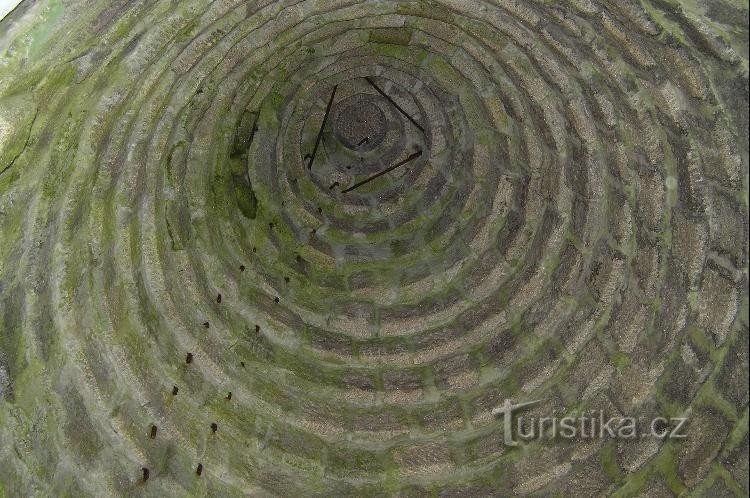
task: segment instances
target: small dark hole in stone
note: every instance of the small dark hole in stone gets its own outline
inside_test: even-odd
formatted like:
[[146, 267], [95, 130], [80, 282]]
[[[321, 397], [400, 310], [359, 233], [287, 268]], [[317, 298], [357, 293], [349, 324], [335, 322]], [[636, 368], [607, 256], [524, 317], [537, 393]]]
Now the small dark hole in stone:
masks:
[[157, 434], [157, 426], [152, 424], [150, 432], [150, 437], [151, 439], [155, 439]]
[[186, 359], [186, 363], [188, 364], [192, 363], [193, 359], [193, 354], [191, 353], [187, 353]]
[[203, 323], [203, 327], [207, 329], [211, 326], [210, 325], [208, 321], [207, 321]]
[[240, 269], [241, 272], [244, 272], [245, 270], [246, 269], [244, 265], [240, 265], [239, 269]]
[[217, 296], [217, 303], [219, 303], [219, 305], [222, 301], [222, 296], [220, 292]]
[[218, 425], [215, 423], [211, 423], [211, 429], [212, 433], [216, 433], [218, 429]]
[[202, 474], [203, 468], [202, 464], [200, 462], [197, 466], [196, 470], [196, 474], [199, 476]]
[[173, 386], [172, 393], [173, 395], [177, 395], [179, 390], [177, 386]]
[[143, 467], [142, 470], [142, 479], [144, 482], [148, 480], [149, 478], [149, 469], [145, 467]]

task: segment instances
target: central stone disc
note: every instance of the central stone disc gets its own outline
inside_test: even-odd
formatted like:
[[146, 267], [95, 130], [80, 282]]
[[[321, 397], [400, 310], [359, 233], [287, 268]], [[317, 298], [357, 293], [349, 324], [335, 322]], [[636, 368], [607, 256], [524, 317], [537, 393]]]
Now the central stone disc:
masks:
[[336, 116], [334, 126], [335, 134], [342, 144], [348, 148], [359, 151], [365, 151], [373, 149], [382, 143], [386, 136], [387, 130], [385, 114], [375, 102], [369, 101], [357, 101], [347, 104]]

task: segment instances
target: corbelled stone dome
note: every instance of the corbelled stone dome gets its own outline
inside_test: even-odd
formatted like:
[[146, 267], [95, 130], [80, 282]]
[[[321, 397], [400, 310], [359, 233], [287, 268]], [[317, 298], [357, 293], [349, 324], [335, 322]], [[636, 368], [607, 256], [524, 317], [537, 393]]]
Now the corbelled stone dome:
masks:
[[[25, 0], [0, 22], [0, 496], [673, 496], [740, 496], [748, 494], [748, 2], [724, 0], [458, 0], [408, 1], [290, 0], [142, 1]], [[687, 419], [681, 438], [562, 437], [548, 433], [510, 445], [507, 421], [598, 413], [611, 417]], [[506, 401], [525, 408], [498, 415]]]

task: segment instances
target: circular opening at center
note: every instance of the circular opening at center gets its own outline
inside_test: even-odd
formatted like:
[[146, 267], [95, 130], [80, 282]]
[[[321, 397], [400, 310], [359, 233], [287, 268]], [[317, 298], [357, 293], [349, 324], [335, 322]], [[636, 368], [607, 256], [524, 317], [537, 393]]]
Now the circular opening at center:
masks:
[[386, 126], [386, 117], [380, 107], [373, 102], [369, 101], [361, 102], [362, 101], [349, 104], [336, 115], [334, 127], [336, 136], [347, 148], [359, 151], [371, 150], [379, 145], [385, 139], [387, 131]]

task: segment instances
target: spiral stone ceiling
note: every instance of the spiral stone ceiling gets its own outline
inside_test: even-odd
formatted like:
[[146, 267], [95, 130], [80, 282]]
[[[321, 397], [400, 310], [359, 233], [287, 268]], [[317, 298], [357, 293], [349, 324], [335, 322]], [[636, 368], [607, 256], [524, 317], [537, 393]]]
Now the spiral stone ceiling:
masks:
[[[24, 0], [0, 26], [0, 496], [673, 496], [746, 496], [748, 492], [748, 5], [740, 0], [454, 0], [410, 1], [296, 0], [138, 1]], [[539, 400], [525, 415], [577, 414], [598, 410], [611, 415], [687, 417], [686, 439], [544, 439], [505, 445], [503, 420], [492, 412], [505, 401]]]

